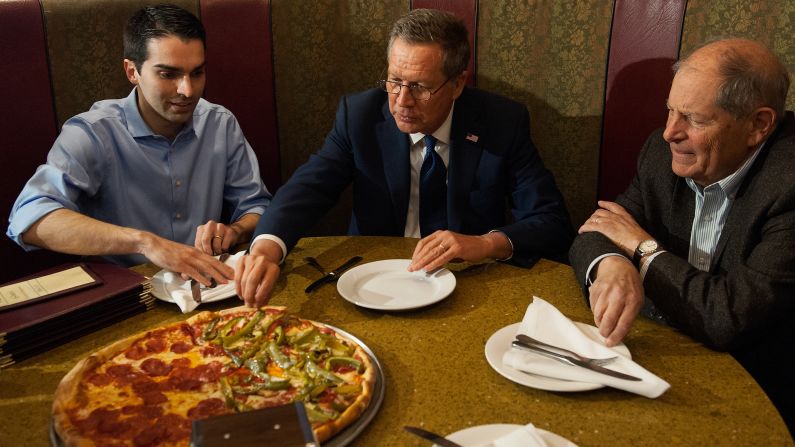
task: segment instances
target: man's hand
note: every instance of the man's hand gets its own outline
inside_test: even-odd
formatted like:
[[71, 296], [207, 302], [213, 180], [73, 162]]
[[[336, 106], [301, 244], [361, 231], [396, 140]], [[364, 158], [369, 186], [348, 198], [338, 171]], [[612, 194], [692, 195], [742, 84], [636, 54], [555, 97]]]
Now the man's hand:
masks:
[[511, 246], [506, 236], [500, 232], [494, 232], [478, 236], [465, 235], [446, 230], [440, 230], [420, 240], [415, 248], [408, 270], [412, 272], [422, 270], [430, 272], [443, 266], [448, 262], [458, 262], [463, 261], [476, 262], [487, 258], [502, 259], [511, 256]]
[[212, 255], [217, 255], [226, 252], [237, 243], [240, 235], [236, 228], [232, 225], [228, 226], [222, 223], [210, 220], [205, 224], [197, 227], [195, 239], [195, 247], [205, 253]]
[[208, 254], [202, 253], [199, 249], [165, 239], [150, 233], [144, 233], [142, 247], [140, 252], [152, 262], [160, 267], [185, 275], [196, 280], [206, 286], [211, 286], [211, 277], [219, 284], [225, 284], [234, 277], [234, 269]]
[[599, 332], [606, 340], [606, 346], [615, 346], [626, 336], [643, 305], [644, 293], [640, 275], [631, 262], [621, 256], [610, 256], [601, 260], [597, 266], [596, 279], [590, 287], [589, 292], [590, 305], [594, 315], [595, 324], [599, 327]]
[[248, 307], [260, 307], [266, 305], [271, 297], [271, 293], [280, 273], [279, 262], [282, 256], [281, 249], [275, 242], [268, 240], [259, 240], [251, 248], [250, 254], [239, 259], [235, 269], [236, 292]]
[[627, 256], [632, 257], [636, 248], [641, 241], [652, 238], [653, 237], [640, 227], [632, 216], [621, 206], [616, 203], [607, 201], [599, 201], [598, 204], [601, 208], [596, 210], [588, 220], [579, 228], [578, 233], [584, 233], [594, 231], [602, 233], [621, 249]]

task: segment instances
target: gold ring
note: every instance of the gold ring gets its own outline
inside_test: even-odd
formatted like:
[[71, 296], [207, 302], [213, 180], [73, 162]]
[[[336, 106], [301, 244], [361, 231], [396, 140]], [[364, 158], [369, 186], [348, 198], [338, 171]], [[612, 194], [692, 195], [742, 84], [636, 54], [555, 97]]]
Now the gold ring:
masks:
[[446, 251], [447, 248], [441, 243], [439, 244], [439, 248], [441, 248], [443, 252]]
[[218, 235], [216, 235], [212, 237], [214, 238], [212, 239], [217, 239], [215, 238], [223, 240], [223, 237]]

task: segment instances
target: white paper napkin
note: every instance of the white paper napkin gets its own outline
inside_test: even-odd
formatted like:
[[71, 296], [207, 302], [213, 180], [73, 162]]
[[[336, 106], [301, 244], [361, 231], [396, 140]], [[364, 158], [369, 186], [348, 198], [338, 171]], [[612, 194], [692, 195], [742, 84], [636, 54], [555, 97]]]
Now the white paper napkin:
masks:
[[631, 392], [650, 398], [660, 397], [671, 385], [621, 354], [591, 339], [580, 331], [576, 325], [551, 304], [536, 296], [528, 307], [517, 333], [522, 333], [540, 341], [571, 350], [581, 355], [593, 358], [619, 357], [604, 367], [641, 378], [641, 382], [620, 379], [579, 367], [567, 365], [552, 359], [514, 347], [504, 354], [502, 363], [515, 369], [539, 375], [573, 381], [601, 384]]
[[547, 447], [546, 443], [532, 423], [526, 425], [496, 439], [492, 442], [493, 447]]
[[[174, 303], [178, 305], [180, 309], [183, 313], [188, 313], [194, 310], [199, 304], [194, 301], [190, 287], [190, 280], [183, 280], [180, 274], [172, 272], [165, 272], [163, 275], [163, 283]], [[235, 294], [235, 281], [230, 281], [226, 284], [220, 284], [213, 288], [206, 288], [201, 285], [202, 302], [210, 302], [228, 297]], [[234, 268], [238, 260], [244, 255], [245, 251], [241, 251], [224, 260], [226, 264]]]

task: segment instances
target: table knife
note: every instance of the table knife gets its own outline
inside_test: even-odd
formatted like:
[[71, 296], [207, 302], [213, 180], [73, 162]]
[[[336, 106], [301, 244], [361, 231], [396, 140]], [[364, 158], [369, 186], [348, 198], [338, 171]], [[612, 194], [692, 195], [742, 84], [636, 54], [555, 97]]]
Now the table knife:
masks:
[[404, 430], [422, 438], [433, 442], [439, 446], [444, 447], [464, 447], [459, 444], [449, 440], [443, 437], [442, 436], [418, 427], [408, 426], [404, 426]]
[[319, 279], [313, 282], [305, 289], [305, 293], [309, 293], [325, 283], [332, 282], [338, 279], [341, 274], [348, 269], [359, 262], [363, 259], [361, 256], [354, 256], [344, 263], [332, 271], [327, 273]]
[[525, 343], [518, 340], [513, 340], [512, 346], [527, 350], [559, 361], [565, 364], [582, 367], [599, 373], [625, 380], [641, 381], [642, 379], [587, 362], [574, 357], [547, 350], [532, 344]]
[[194, 279], [191, 279], [190, 283], [190, 287], [193, 300], [197, 303], [201, 303], [202, 301], [201, 293], [200, 288], [200, 283]]

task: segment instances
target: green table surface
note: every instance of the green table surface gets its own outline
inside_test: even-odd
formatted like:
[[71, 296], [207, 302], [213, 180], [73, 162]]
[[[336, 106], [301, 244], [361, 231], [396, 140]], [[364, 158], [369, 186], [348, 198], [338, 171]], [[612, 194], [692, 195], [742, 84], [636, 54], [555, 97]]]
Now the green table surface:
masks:
[[[385, 398], [376, 416], [351, 446], [427, 446], [431, 444], [402, 431], [404, 425], [420, 426], [444, 434], [475, 425], [500, 423], [531, 424], [560, 435], [581, 446], [692, 445], [794, 445], [781, 418], [760, 387], [730, 355], [709, 350], [680, 332], [639, 317], [625, 341], [636, 361], [671, 384], [669, 391], [654, 400], [610, 388], [570, 393], [544, 391], [522, 386], [503, 378], [488, 365], [484, 353], [485, 342], [498, 329], [521, 320], [534, 295], [546, 299], [572, 320], [594, 324], [571, 267], [543, 259], [529, 270], [502, 263], [450, 264], [458, 285], [449, 297], [428, 307], [402, 312], [381, 312], [358, 307], [341, 298], [333, 284], [325, 285], [308, 296], [303, 289], [321, 274], [302, 260], [306, 256], [315, 256], [323, 266], [334, 267], [353, 255], [363, 255], [364, 262], [410, 257], [417, 240], [385, 237], [327, 237], [302, 239], [286, 260], [270, 304], [287, 306], [292, 314], [337, 326], [361, 339], [376, 354], [385, 375]], [[114, 341], [156, 326], [184, 319], [177, 306], [159, 301], [154, 309], [61, 346], [0, 371], [0, 446], [48, 446], [48, 429], [53, 394], [60, 380], [78, 360]], [[199, 310], [216, 310], [241, 304], [236, 298], [200, 306]], [[152, 265], [135, 269], [150, 276], [158, 270]]]

